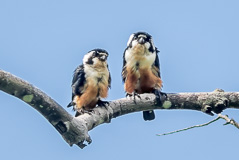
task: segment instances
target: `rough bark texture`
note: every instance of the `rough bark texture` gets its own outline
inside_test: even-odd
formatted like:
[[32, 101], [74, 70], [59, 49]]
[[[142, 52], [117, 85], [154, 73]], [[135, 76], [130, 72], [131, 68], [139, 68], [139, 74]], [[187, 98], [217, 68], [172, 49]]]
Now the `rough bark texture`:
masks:
[[82, 148], [85, 146], [84, 142], [90, 143], [91, 141], [88, 131], [101, 124], [106, 123], [110, 123], [111, 119], [129, 113], [147, 110], [160, 109], [187, 109], [201, 111], [211, 115], [214, 114], [211, 112], [220, 113], [227, 108], [235, 108], [239, 109], [239, 92], [224, 92], [221, 90], [215, 90], [214, 92], [206, 93], [171, 93], [166, 96], [162, 94], [161, 99], [152, 94], [142, 94], [140, 99], [136, 97], [135, 101], [129, 98], [124, 98], [110, 102], [108, 107], [96, 107], [91, 114], [86, 114], [76, 117], [71, 116], [66, 110], [47, 95], [37, 88], [25, 81], [7, 72], [0, 70], [0, 90], [16, 97], [22, 100], [34, 108], [42, 114], [57, 130], [63, 137], [69, 145], [75, 144]]

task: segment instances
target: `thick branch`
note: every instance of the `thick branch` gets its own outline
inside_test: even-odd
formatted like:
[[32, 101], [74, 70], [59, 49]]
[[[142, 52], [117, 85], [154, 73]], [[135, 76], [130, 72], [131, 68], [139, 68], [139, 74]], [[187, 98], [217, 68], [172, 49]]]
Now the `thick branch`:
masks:
[[208, 93], [189, 93], [167, 94], [167, 98], [162, 95], [161, 100], [157, 99], [154, 94], [142, 94], [140, 99], [136, 99], [136, 103], [131, 99], [124, 98], [110, 102], [108, 107], [96, 107], [92, 113], [93, 114], [86, 114], [76, 117], [72, 117], [66, 110], [44, 93], [40, 90], [27, 82], [21, 79], [16, 77], [11, 74], [4, 71], [0, 70], [0, 90], [1, 90], [22, 100], [34, 108], [42, 114], [57, 130], [70, 145], [76, 144], [81, 147], [84, 147], [84, 141], [91, 142], [91, 140], [88, 134], [88, 131], [99, 125], [103, 123], [109, 123], [111, 119], [126, 114], [145, 110], [160, 109], [186, 109], [202, 111], [209, 114], [212, 114], [212, 111], [216, 113], [220, 113], [227, 108], [239, 108], [239, 92], [226, 92], [216, 91]]
[[90, 138], [87, 131], [88, 131], [87, 128], [86, 124], [85, 124], [73, 117], [62, 107], [47, 95], [37, 88], [25, 81], [9, 73], [2, 70], [0, 70], [0, 90], [1, 90], [7, 93], [20, 99], [31, 106], [43, 115], [57, 130], [70, 145], [76, 144], [80, 146], [81, 148], [81, 145], [85, 140], [89, 142], [90, 142]]

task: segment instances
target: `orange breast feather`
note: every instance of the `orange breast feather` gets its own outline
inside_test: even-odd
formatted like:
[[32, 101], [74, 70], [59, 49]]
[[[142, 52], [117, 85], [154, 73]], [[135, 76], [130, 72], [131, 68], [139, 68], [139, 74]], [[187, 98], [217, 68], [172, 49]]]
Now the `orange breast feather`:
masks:
[[78, 109], [82, 108], [83, 106], [86, 110], [89, 109], [93, 108], [95, 107], [98, 100], [97, 96], [98, 94], [98, 87], [95, 86], [90, 84], [90, 81], [88, 81], [88, 85], [87, 83], [84, 88], [85, 88], [85, 90], [81, 96], [75, 96], [74, 101], [75, 102]]

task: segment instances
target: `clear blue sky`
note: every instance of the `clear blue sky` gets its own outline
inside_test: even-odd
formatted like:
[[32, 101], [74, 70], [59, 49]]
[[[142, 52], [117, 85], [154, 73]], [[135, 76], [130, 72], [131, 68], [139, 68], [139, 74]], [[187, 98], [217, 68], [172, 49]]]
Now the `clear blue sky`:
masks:
[[[221, 88], [227, 91], [239, 91], [238, 79], [239, 59], [239, 0], [200, 0], [196, 1], [186, 0], [133, 0], [129, 1], [123, 0], [117, 2], [108, 0], [95, 1], [69, 0], [0, 0], [0, 68], [16, 75], [35, 85], [52, 97], [63, 106], [67, 105], [71, 98], [71, 83], [73, 70], [80, 64], [85, 53], [94, 48], [103, 48], [109, 52], [109, 66], [112, 77], [112, 88], [109, 94], [108, 100], [114, 100], [125, 96], [121, 79], [122, 57], [129, 35], [134, 32], [143, 31], [150, 33], [153, 37], [156, 45], [160, 51], [161, 74], [164, 84], [163, 91], [172, 93], [183, 92], [210, 92], [217, 88]], [[218, 159], [234, 159], [238, 158], [239, 130], [232, 126], [223, 126], [224, 121], [221, 120], [209, 126], [163, 137], [157, 137], [156, 133], [162, 133], [206, 122], [214, 118], [200, 112], [192, 111], [172, 110], [166, 111], [156, 110], [156, 120], [149, 122], [143, 121], [142, 113], [136, 113], [113, 119], [112, 123], [99, 126], [89, 133], [94, 141], [91, 145], [82, 150], [75, 146], [71, 147], [66, 143], [58, 133], [38, 112], [21, 101], [0, 91], [0, 104], [1, 108], [0, 117], [1, 126], [0, 139], [0, 159], [8, 160], [17, 159], [31, 160], [54, 159], [64, 160], [77, 159], [91, 160], [100, 159], [112, 159], [116, 160], [129, 159], [145, 160], [150, 159], [181, 159], [185, 160]], [[225, 113], [239, 121], [239, 110], [226, 110]], [[74, 114], [71, 110], [67, 109], [69, 113]]]

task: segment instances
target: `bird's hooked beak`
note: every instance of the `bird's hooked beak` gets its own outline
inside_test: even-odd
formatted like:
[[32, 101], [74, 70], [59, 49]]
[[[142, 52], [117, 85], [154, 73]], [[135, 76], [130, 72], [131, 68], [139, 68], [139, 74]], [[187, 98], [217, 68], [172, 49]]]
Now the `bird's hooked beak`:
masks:
[[145, 39], [142, 37], [141, 36], [138, 40], [139, 45], [140, 44], [144, 44], [145, 43]]

